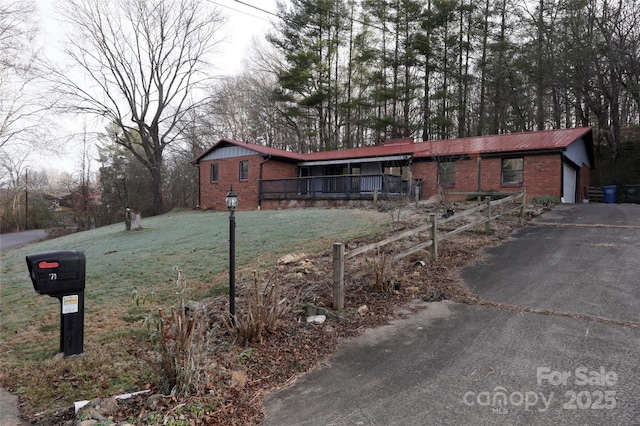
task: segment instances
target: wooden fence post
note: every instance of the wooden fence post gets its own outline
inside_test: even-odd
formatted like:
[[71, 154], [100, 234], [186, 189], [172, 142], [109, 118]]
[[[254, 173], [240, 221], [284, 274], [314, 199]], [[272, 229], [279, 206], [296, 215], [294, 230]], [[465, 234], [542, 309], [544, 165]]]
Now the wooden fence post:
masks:
[[437, 227], [437, 215], [432, 213], [430, 216], [431, 227], [430, 230], [430, 237], [432, 241], [432, 244], [430, 248], [432, 260], [436, 262], [438, 257], [437, 240], [437, 233], [436, 235]]
[[376, 188], [374, 188], [373, 195], [373, 206], [374, 208], [377, 207], [378, 195], [378, 189]]
[[342, 243], [334, 243], [333, 246], [333, 308], [336, 310], [340, 310], [344, 309], [344, 282], [345, 260], [345, 245]]
[[487, 204], [487, 221], [485, 224], [485, 231], [487, 234], [491, 233], [491, 197], [486, 195], [485, 200]]
[[525, 215], [526, 201], [526, 189], [524, 186], [522, 189], [522, 201], [520, 209], [520, 219], [522, 225], [524, 222]]
[[416, 205], [419, 205], [420, 193], [420, 186], [419, 188], [416, 184], [415, 189], [415, 201]]

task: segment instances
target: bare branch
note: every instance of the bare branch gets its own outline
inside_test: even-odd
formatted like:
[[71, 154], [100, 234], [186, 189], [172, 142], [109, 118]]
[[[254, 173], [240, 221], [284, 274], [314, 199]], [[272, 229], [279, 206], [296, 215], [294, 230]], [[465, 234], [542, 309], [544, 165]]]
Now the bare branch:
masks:
[[74, 30], [65, 53], [80, 73], [52, 69], [50, 75], [59, 99], [56, 107], [66, 112], [88, 114], [103, 117], [123, 130], [117, 142], [128, 149], [151, 173], [154, 183], [154, 200], [157, 210], [161, 211], [161, 185], [162, 155], [165, 148], [179, 136], [179, 122], [194, 105], [191, 100], [204, 96], [204, 85], [211, 78], [210, 58], [221, 39], [217, 35], [223, 20], [219, 11], [209, 8], [202, 0], [120, 0], [115, 3], [98, 0], [67, 0], [65, 15]]

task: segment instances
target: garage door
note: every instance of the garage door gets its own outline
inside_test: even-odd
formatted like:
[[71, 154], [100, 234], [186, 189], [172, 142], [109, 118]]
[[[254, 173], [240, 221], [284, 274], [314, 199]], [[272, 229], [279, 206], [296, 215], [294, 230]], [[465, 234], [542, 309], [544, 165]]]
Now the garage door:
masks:
[[567, 164], [563, 164], [563, 203], [575, 203], [576, 185], [576, 170]]

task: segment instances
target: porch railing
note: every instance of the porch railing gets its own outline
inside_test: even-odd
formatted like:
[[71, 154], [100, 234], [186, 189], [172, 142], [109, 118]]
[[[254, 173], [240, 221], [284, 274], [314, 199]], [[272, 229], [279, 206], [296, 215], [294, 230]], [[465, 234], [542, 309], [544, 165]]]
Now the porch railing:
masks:
[[260, 199], [312, 199], [316, 198], [351, 199], [370, 199], [376, 191], [380, 196], [405, 194], [408, 190], [408, 182], [402, 180], [403, 177], [385, 174], [377, 174], [375, 175], [352, 175], [318, 176], [278, 179], [267, 179], [259, 181], [259, 193]]

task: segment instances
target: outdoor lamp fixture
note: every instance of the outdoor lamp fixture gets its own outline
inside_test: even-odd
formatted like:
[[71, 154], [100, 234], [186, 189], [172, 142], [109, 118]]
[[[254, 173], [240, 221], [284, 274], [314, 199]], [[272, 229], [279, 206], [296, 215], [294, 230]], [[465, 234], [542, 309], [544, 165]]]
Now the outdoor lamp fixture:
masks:
[[226, 205], [231, 214], [233, 215], [233, 213], [236, 209], [238, 205], [238, 195], [233, 189], [231, 184], [229, 192], [227, 194], [225, 199]]
[[229, 191], [226, 196], [225, 201], [230, 214], [229, 217], [230, 233], [229, 264], [229, 309], [231, 324], [235, 326], [235, 217], [234, 213], [238, 205], [238, 194], [233, 189], [231, 184]]

